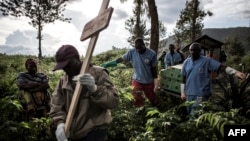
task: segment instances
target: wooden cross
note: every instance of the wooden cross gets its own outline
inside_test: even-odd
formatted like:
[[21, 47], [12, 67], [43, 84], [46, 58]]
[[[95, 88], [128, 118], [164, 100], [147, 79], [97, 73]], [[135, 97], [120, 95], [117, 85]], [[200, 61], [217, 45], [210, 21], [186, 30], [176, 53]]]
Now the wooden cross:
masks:
[[[80, 40], [83, 41], [90, 37], [91, 37], [87, 51], [85, 56], [84, 61], [81, 68], [80, 74], [82, 74], [86, 73], [89, 68], [89, 63], [95, 47], [95, 45], [99, 35], [99, 32], [107, 27], [111, 18], [112, 13], [113, 11], [113, 7], [107, 8], [110, 0], [103, 0], [102, 4], [97, 17], [92, 20], [85, 25]], [[82, 88], [82, 86], [78, 81], [73, 95], [73, 96], [67, 117], [65, 125], [65, 132], [67, 137], [69, 137], [69, 131], [75, 111], [81, 92]]]

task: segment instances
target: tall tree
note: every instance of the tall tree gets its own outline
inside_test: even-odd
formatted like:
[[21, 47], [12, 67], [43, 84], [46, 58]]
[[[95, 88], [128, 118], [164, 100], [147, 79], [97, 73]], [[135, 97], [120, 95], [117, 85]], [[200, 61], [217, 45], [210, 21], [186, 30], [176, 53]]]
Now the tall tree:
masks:
[[245, 50], [242, 43], [240, 41], [238, 37], [229, 37], [225, 39], [225, 41], [224, 46], [223, 44], [225, 50], [229, 56], [241, 56], [241, 57], [245, 55]]
[[[134, 30], [141, 31], [141, 29], [145, 29], [146, 32], [138, 34], [139, 35], [143, 36], [144, 34], [149, 32], [150, 36], [150, 43], [148, 43], [147, 38], [146, 39], [147, 44], [150, 44], [150, 48], [154, 50], [157, 54], [158, 50], [160, 37], [164, 38], [166, 34], [166, 29], [162, 23], [160, 21], [159, 23], [157, 8], [155, 1], [156, 0], [134, 0], [134, 3], [136, 6], [133, 12], [135, 17], [133, 17], [126, 21], [126, 26], [129, 27], [125, 29], [127, 29], [131, 32], [129, 33], [135, 34], [132, 32]], [[149, 19], [150, 18], [151, 19], [150, 26], [150, 31], [147, 31], [146, 26], [146, 20], [144, 20], [140, 19], [144, 16], [145, 13]], [[122, 3], [128, 0], [120, 0]], [[133, 39], [133, 35], [129, 40]], [[133, 27], [133, 30], [131, 28]], [[135, 36], [137, 36], [136, 33]], [[163, 42], [162, 42], [163, 44], [165, 43]]]
[[159, 21], [159, 40], [160, 40], [158, 45], [158, 49], [156, 50], [164, 49], [162, 48], [166, 47], [167, 41], [166, 35], [167, 31], [167, 29], [161, 21]]
[[209, 11], [204, 11], [201, 7], [200, 9], [200, 4], [199, 0], [189, 0], [191, 1], [186, 1], [185, 8], [181, 10], [179, 19], [178, 19], [176, 23], [176, 27], [174, 30], [174, 34], [175, 42], [179, 45], [181, 45], [181, 43], [187, 44], [194, 41], [197, 38], [201, 36], [204, 25], [202, 22], [206, 16], [211, 16], [214, 14], [208, 10]]
[[133, 12], [133, 16], [126, 20], [125, 25], [125, 29], [127, 29], [131, 34], [127, 41], [132, 45], [134, 44], [134, 39], [137, 37], [144, 37], [144, 38], [146, 45], [148, 45], [149, 39], [148, 37], [150, 32], [149, 31], [147, 28], [146, 24], [146, 20], [145, 20], [142, 18], [145, 13], [145, 8], [143, 6], [143, 0], [134, 0], [135, 8], [134, 6]]
[[64, 18], [64, 16], [62, 12], [65, 10], [67, 0], [0, 0], [0, 10], [4, 16], [12, 16], [19, 17], [24, 16], [29, 18], [31, 20], [28, 23], [38, 30], [38, 34], [37, 38], [39, 42], [38, 44], [38, 48], [39, 52], [38, 57], [41, 58], [42, 56], [41, 44], [42, 36], [42, 30], [45, 24], [52, 23], [57, 20], [63, 21], [66, 22], [70, 22], [71, 18]]
[[154, 50], [157, 54], [158, 51], [159, 41], [159, 22], [157, 8], [155, 1], [156, 0], [147, 0], [148, 3], [149, 13], [151, 20], [151, 37], [150, 48]]

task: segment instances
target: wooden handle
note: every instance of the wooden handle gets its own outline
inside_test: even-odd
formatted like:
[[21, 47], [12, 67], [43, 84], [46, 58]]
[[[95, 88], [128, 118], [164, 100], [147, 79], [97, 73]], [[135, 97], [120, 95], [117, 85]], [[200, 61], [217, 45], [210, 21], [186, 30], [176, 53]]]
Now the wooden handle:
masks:
[[[75, 111], [78, 101], [79, 98], [81, 93], [82, 87], [80, 83], [78, 82], [77, 82], [73, 97], [71, 101], [71, 103], [67, 117], [65, 125], [65, 132], [67, 137], [69, 137], [69, 132], [72, 121]], [[91, 59], [91, 57], [93, 53], [96, 43], [97, 40], [99, 35], [99, 32], [98, 32], [91, 37], [89, 45], [81, 68], [80, 74], [85, 74], [89, 68], [89, 63]], [[103, 0], [102, 5], [98, 14], [98, 15], [102, 14], [103, 11], [108, 8], [109, 2], [111, 0]]]

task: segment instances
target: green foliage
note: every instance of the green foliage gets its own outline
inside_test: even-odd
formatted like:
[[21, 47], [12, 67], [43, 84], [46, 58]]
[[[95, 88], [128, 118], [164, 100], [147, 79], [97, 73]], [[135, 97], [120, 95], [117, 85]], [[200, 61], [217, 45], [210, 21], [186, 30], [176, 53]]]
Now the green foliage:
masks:
[[30, 24], [34, 27], [36, 27], [40, 24], [41, 26], [47, 23], [53, 23], [55, 20], [68, 21], [72, 20], [68, 18], [64, 18], [62, 13], [65, 9], [66, 4], [66, 0], [63, 0], [59, 2], [56, 0], [48, 0], [50, 1], [45, 0], [41, 1], [34, 0], [26, 1], [20, 0], [16, 0], [14, 1], [1, 1], [0, 4], [0, 10], [4, 16], [14, 16], [16, 17], [25, 16], [31, 19], [31, 20]]
[[[0, 113], [1, 111], [0, 120], [1, 124], [0, 129], [0, 138], [3, 140], [12, 140], [19, 141], [17, 140], [38, 141], [36, 140], [44, 141], [55, 140], [54, 136], [53, 138], [54, 133], [50, 133], [50, 123], [49, 119], [41, 118], [43, 119], [34, 119], [34, 121], [29, 122], [21, 121], [24, 115], [23, 108], [19, 100], [18, 94], [19, 90], [16, 84], [16, 80], [18, 73], [26, 71], [25, 66], [25, 62], [28, 58], [32, 58], [37, 60], [35, 56], [25, 56], [17, 55], [9, 56], [0, 54], [0, 72], [1, 76], [0, 85], [0, 94], [1, 92], [0, 101]], [[54, 65], [54, 60], [53, 62], [46, 58], [38, 61], [38, 71], [49, 75], [51, 87], [54, 88], [54, 83], [57, 83], [61, 73], [55, 73], [51, 72]]]
[[[227, 93], [223, 93], [223, 89], [221, 90], [220, 97], [214, 97], [207, 102], [201, 103], [199, 108], [196, 110], [197, 118], [190, 120], [186, 112], [186, 107], [193, 102], [182, 102], [179, 97], [172, 96], [168, 92], [160, 91], [156, 94], [160, 104], [156, 107], [152, 107], [147, 99], [145, 102], [145, 106], [140, 108], [135, 108], [132, 103], [133, 102], [131, 80], [133, 72], [133, 69], [130, 64], [124, 63], [125, 64], [120, 64], [116, 67], [107, 69], [113, 82], [117, 89], [120, 99], [118, 108], [112, 110], [113, 121], [109, 127], [109, 141], [114, 141], [118, 140], [125, 141], [178, 141], [178, 140], [187, 141], [195, 140], [200, 141], [223, 141], [223, 135], [222, 133], [224, 124], [249, 124], [250, 121], [248, 115], [250, 115], [250, 95], [249, 80], [238, 85], [237, 81], [232, 81], [233, 83], [227, 83], [235, 86], [233, 90], [225, 89]], [[29, 122], [21, 121], [22, 106], [18, 98], [18, 90], [15, 81], [19, 72], [25, 71], [24, 63], [27, 58], [36, 58], [33, 56], [12, 56], [0, 55], [0, 73], [2, 77], [0, 84], [1, 99], [0, 100], [0, 120], [1, 124], [0, 129], [0, 138], [4, 140], [21, 140], [34, 141], [38, 140], [45, 141], [55, 140], [55, 130], [50, 126], [51, 118], [46, 118], [34, 119]], [[38, 62], [38, 69], [48, 75], [50, 79], [51, 93], [53, 91], [59, 79], [65, 72], [59, 71], [55, 72], [51, 71], [55, 64], [53, 58], [44, 58]], [[98, 65], [115, 59], [122, 56], [126, 51], [126, 49], [122, 50], [114, 50], [92, 57], [92, 64]], [[239, 102], [243, 104], [235, 108], [229, 106], [231, 101], [236, 100], [233, 96], [226, 100], [227, 95], [232, 95], [235, 93], [242, 95], [242, 97]], [[240, 62], [244, 62], [245, 55]], [[234, 65], [233, 60], [231, 65]]]
[[181, 10], [179, 19], [177, 20], [176, 24], [176, 28], [174, 31], [174, 35], [175, 41], [179, 46], [182, 42], [182, 44], [188, 44], [196, 39], [201, 36], [202, 28], [203, 30], [204, 25], [202, 22], [206, 16], [212, 16], [212, 12], [208, 11], [204, 11], [200, 6], [200, 4], [199, 0], [192, 0], [190, 1], [186, 1], [185, 8]]
[[139, 26], [136, 26], [136, 17], [130, 17], [130, 19], [128, 19], [125, 23], [125, 29], [126, 29], [131, 33], [131, 37], [130, 37], [126, 40], [131, 44], [129, 45], [134, 46], [134, 40], [138, 37], [144, 37], [145, 44], [148, 46], [149, 44], [149, 29], [147, 29], [146, 25], [146, 21], [144, 20], [139, 22]]
[[241, 66], [238, 67], [240, 67], [239, 70], [242, 70], [240, 71], [247, 73], [245, 72], [250, 72], [250, 52], [247, 52], [246, 55], [241, 58]]
[[135, 6], [133, 10], [133, 17], [130, 17], [127, 21], [126, 19], [125, 25], [125, 29], [129, 31], [131, 35], [130, 36], [127, 40], [130, 44], [132, 46], [134, 46], [134, 42], [135, 38], [139, 37], [143, 37], [146, 45], [150, 44], [149, 43], [150, 37], [149, 39], [150, 34], [150, 30], [148, 28], [147, 30], [146, 22], [147, 24], [145, 17], [144, 19], [144, 14], [145, 16], [147, 10], [146, 9], [146, 1], [141, 0], [137, 0], [133, 2]]
[[5, 113], [1, 115], [0, 119], [1, 123], [5, 123], [5, 121], [13, 120], [17, 120], [19, 116], [19, 111], [22, 111], [23, 109], [21, 104], [17, 99], [15, 96], [7, 96], [0, 99], [0, 105], [1, 103], [0, 109], [1, 113]]
[[226, 39], [224, 45], [223, 45], [227, 54], [232, 56], [241, 56], [245, 55], [245, 50], [242, 44], [238, 38], [236, 37], [232, 38], [234, 37], [230, 37]]
[[[147, 46], [152, 49], [156, 52], [158, 51], [158, 47], [160, 48], [164, 46], [165, 46], [166, 42], [161, 39], [164, 39], [166, 35], [166, 28], [158, 18], [158, 15], [157, 8], [155, 0], [149, 0], [145, 1], [141, 0], [135, 0], [134, 3], [133, 16], [126, 20], [125, 24], [125, 28], [129, 31], [131, 35], [129, 36], [127, 40], [130, 44], [132, 47], [134, 44], [134, 39], [138, 37], [143, 37], [146, 45]], [[147, 24], [146, 24], [149, 19], [150, 21], [150, 29], [147, 28]], [[128, 0], [119, 0], [123, 2]], [[159, 40], [162, 40], [160, 44], [159, 45]]]
[[[249, 119], [250, 115], [250, 103], [248, 103], [248, 101], [250, 98], [249, 92], [250, 84], [250, 77], [247, 77], [247, 79], [241, 82], [238, 79], [233, 77], [235, 76], [227, 75], [222, 79], [224, 80], [218, 80], [217, 82], [219, 86], [220, 86], [224, 93], [223, 97], [215, 96], [212, 102], [219, 105], [225, 109], [227, 111], [229, 111], [230, 109], [241, 108], [245, 110], [241, 111], [241, 115], [247, 116]], [[249, 75], [249, 74], [250, 73], [246, 74]]]
[[127, 52], [127, 49], [115, 49], [113, 50], [107, 51], [98, 55], [93, 57], [91, 61], [91, 64], [96, 65], [100, 65], [108, 61], [111, 61], [116, 59], [120, 57], [126, 52]]
[[55, 136], [54, 134], [55, 130], [54, 129], [50, 127], [51, 119], [42, 117], [43, 118], [37, 119], [39, 118], [34, 118], [31, 122], [27, 123], [25, 123], [26, 127], [26, 129], [23, 133], [25, 140], [32, 141], [38, 141], [36, 140], [43, 141], [51, 141], [55, 140]]
[[250, 122], [250, 121], [238, 114], [238, 109], [232, 109], [228, 112], [224, 112], [206, 113], [204, 114], [199, 117], [196, 122], [196, 126], [199, 128], [200, 125], [207, 123], [209, 124], [209, 126], [216, 130], [220, 133], [223, 138], [224, 136], [224, 125], [242, 124], [249, 124]]
[[227, 58], [226, 65], [229, 64], [230, 64], [230, 67], [234, 68], [240, 71], [245, 73], [250, 72], [250, 52], [248, 52], [244, 55], [232, 55], [234, 56], [230, 55], [230, 57], [228, 54]]

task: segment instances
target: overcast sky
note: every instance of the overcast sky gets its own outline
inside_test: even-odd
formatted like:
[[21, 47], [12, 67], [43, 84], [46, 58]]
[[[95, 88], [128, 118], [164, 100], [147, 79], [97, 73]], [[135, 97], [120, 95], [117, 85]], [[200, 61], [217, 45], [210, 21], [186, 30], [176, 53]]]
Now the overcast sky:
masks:
[[[97, 16], [103, 0], [71, 0], [67, 5], [65, 12], [65, 17], [73, 18], [72, 19], [71, 23], [66, 23], [57, 21], [53, 24], [49, 24], [45, 25], [42, 32], [43, 36], [42, 45], [42, 54], [48, 56], [53, 56], [59, 47], [64, 44], [72, 44], [77, 48], [81, 56], [84, 56], [90, 40], [80, 41], [80, 38], [84, 25]], [[38, 55], [38, 49], [37, 30], [28, 24], [29, 19], [24, 18], [4, 17], [1, 14], [0, 19], [0, 53], [13, 54], [21, 54]], [[204, 21], [205, 28], [217, 28], [240, 27], [250, 27], [250, 0], [201, 0], [201, 5], [204, 10], [209, 10], [215, 14], [211, 17], [206, 17]], [[129, 0], [125, 3], [120, 3], [120, 0], [110, 0], [109, 6], [114, 8], [114, 10], [108, 27], [100, 33], [94, 51], [94, 55], [109, 50], [114, 46], [119, 48], [130, 47], [126, 41], [128, 37], [129, 33], [125, 28], [125, 21], [132, 15], [133, 3], [134, 0]], [[167, 34], [171, 35], [172, 31], [175, 26], [176, 21], [179, 17], [180, 12], [185, 6], [185, 0], [156, 0], [159, 18], [164, 24], [167, 29]]]

